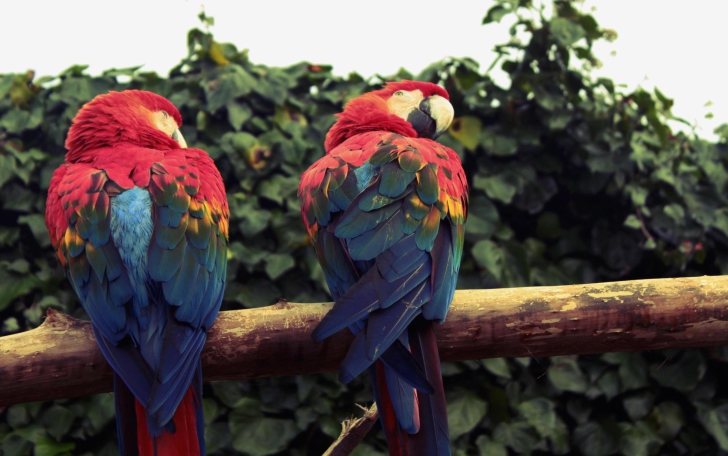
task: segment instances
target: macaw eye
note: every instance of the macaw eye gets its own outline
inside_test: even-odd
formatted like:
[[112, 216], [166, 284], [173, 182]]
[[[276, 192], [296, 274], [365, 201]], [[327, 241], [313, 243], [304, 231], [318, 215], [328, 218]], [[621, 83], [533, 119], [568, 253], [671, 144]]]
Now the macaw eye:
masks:
[[404, 92], [402, 91], [398, 91], [393, 94], [396, 96], [403, 96], [404, 94]]
[[169, 117], [168, 113], [166, 111], [162, 111], [162, 113], [165, 119], [168, 119]]

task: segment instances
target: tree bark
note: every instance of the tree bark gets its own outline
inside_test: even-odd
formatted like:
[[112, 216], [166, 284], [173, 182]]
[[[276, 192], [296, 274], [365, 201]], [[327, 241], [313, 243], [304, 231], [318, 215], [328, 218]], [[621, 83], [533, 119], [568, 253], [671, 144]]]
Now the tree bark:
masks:
[[[565, 286], [457, 291], [447, 321], [437, 329], [441, 360], [452, 361], [498, 357], [547, 356], [726, 345], [728, 341], [728, 276], [648, 280]], [[211, 329], [202, 357], [205, 381], [254, 378], [277, 375], [305, 374], [336, 370], [353, 337], [345, 330], [318, 344], [310, 339], [310, 333], [330, 307], [331, 303], [297, 304], [282, 301], [275, 305], [263, 308], [222, 312]], [[37, 329], [0, 338], [0, 407], [16, 403], [72, 397], [112, 391], [112, 372], [96, 345], [88, 323], [50, 309], [46, 321]]]

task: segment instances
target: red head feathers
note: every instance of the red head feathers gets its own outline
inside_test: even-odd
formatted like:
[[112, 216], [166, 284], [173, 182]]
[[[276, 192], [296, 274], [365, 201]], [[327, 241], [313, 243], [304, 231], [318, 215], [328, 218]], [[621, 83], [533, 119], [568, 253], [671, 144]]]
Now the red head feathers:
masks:
[[142, 147], [158, 149], [170, 149], [179, 148], [179, 143], [163, 132], [155, 125], [153, 116], [154, 112], [164, 112], [176, 122], [179, 127], [182, 123], [181, 115], [173, 104], [163, 97], [153, 93], [139, 90], [127, 90], [122, 92], [112, 92], [98, 96], [81, 108], [73, 121], [65, 145], [68, 150], [66, 157], [68, 163], [88, 161], [93, 155], [87, 152], [121, 143], [128, 143]]
[[325, 149], [327, 153], [347, 139], [355, 135], [371, 131], [387, 131], [400, 134], [409, 137], [418, 137], [417, 133], [411, 124], [405, 119], [390, 112], [387, 102], [396, 92], [403, 91], [409, 92], [419, 90], [425, 99], [436, 95], [449, 100], [449, 96], [446, 90], [436, 84], [424, 82], [404, 80], [399, 82], [389, 82], [382, 89], [367, 93], [358, 98], [351, 100], [345, 107], [343, 112], [339, 114], [336, 122], [328, 132], [325, 143]]

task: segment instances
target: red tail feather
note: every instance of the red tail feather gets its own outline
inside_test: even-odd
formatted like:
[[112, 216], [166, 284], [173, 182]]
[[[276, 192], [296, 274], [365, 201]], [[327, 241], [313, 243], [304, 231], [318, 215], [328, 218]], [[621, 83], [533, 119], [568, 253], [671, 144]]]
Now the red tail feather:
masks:
[[[193, 388], [190, 387], [176, 411], [173, 417], [176, 429], [174, 434], [164, 431], [160, 437], [154, 439], [148, 434], [145, 409], [139, 402], [135, 401], [137, 422], [137, 439], [140, 456], [200, 456], [200, 445], [198, 439], [194, 403], [195, 399]], [[156, 442], [156, 453], [154, 448]]]
[[379, 360], [375, 362], [376, 378], [376, 386], [379, 399], [380, 408], [378, 410], [385, 434], [390, 456], [409, 456], [407, 440], [407, 434], [401, 429], [395, 413], [387, 386], [383, 363]]

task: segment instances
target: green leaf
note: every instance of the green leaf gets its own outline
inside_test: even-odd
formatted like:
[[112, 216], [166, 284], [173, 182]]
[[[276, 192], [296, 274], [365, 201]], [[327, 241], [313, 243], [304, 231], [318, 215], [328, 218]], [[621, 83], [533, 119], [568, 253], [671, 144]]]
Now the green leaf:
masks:
[[210, 112], [215, 113], [221, 108], [239, 97], [249, 94], [253, 88], [257, 85], [257, 80], [241, 67], [235, 64], [224, 66], [224, 69], [217, 73], [218, 78], [205, 81], [202, 85], [204, 89], [207, 101], [207, 107]]
[[110, 394], [99, 394], [91, 397], [91, 402], [87, 407], [86, 416], [94, 432], [98, 432], [102, 429], [114, 419], [115, 415], [114, 397]]
[[9, 425], [13, 428], [19, 428], [26, 425], [30, 423], [30, 416], [24, 404], [15, 404], [8, 408], [6, 417], [8, 425]]
[[299, 183], [299, 177], [288, 177], [278, 174], [267, 180], [262, 182], [258, 190], [259, 195], [267, 198], [280, 204], [282, 204], [285, 197], [290, 197], [295, 198]]
[[132, 76], [144, 65], [137, 65], [139, 66], [134, 66], [117, 69], [115, 68], [109, 69], [102, 72], [102, 76], [109, 76], [113, 77], [120, 76]]
[[32, 443], [17, 433], [13, 432], [4, 436], [2, 440], [2, 454], [5, 456], [21, 456], [30, 454], [31, 450], [33, 447]]
[[614, 435], [606, 430], [603, 426], [596, 422], [591, 421], [576, 427], [573, 434], [573, 439], [581, 451], [586, 456], [605, 456], [613, 454], [619, 449], [619, 439]]
[[620, 423], [619, 427], [622, 435], [621, 454], [639, 456], [657, 454], [657, 452], [664, 442], [645, 422], [639, 422], [634, 425], [630, 423]]
[[645, 205], [646, 199], [648, 195], [648, 190], [640, 186], [634, 184], [630, 184], [625, 187], [625, 190], [630, 196], [635, 207], [642, 207]]
[[479, 143], [479, 138], [482, 127], [482, 122], [477, 117], [469, 116], [457, 118], [456, 117], [450, 127], [449, 132], [452, 136], [463, 144], [468, 151], [474, 151]]
[[475, 443], [477, 448], [479, 452], [479, 456], [508, 456], [508, 452], [504, 445], [500, 443], [493, 441], [489, 437], [485, 435], [481, 435], [476, 439]]
[[43, 413], [43, 424], [49, 434], [57, 440], [61, 440], [69, 431], [73, 423], [73, 415], [67, 408], [60, 405], [53, 405]]
[[486, 402], [476, 395], [467, 391], [459, 391], [454, 399], [448, 398], [447, 405], [447, 410], [450, 432], [450, 439], [454, 440], [463, 435], [471, 431], [485, 415], [487, 410], [487, 406]]
[[602, 391], [608, 400], [610, 400], [620, 393], [621, 386], [619, 376], [617, 372], [613, 370], [609, 370], [599, 377], [596, 383], [598, 388]]
[[290, 420], [263, 417], [257, 419], [241, 421], [231, 421], [230, 426], [233, 437], [232, 445], [234, 449], [246, 455], [257, 456], [264, 456], [273, 454], [285, 449], [290, 441], [296, 436], [298, 432], [294, 422]]
[[640, 229], [642, 225], [641, 222], [637, 216], [633, 214], [629, 214], [623, 223], [624, 226], [634, 229]]
[[651, 410], [655, 399], [654, 395], [648, 392], [642, 392], [637, 394], [628, 396], [623, 399], [623, 407], [632, 421], [638, 421], [644, 418]]
[[497, 278], [502, 276], [502, 267], [504, 256], [502, 250], [493, 241], [487, 240], [480, 240], [472, 247], [472, 254], [477, 263]]
[[669, 204], [664, 207], [664, 212], [678, 224], [684, 224], [685, 212], [682, 206], [678, 204], [672, 203], [674, 204]]
[[502, 422], [498, 424], [493, 432], [493, 437], [494, 441], [501, 444], [512, 448], [518, 454], [530, 454], [534, 447], [539, 443], [540, 439], [536, 432], [531, 425], [525, 422]]
[[17, 172], [16, 160], [12, 157], [0, 155], [0, 186], [1, 188], [4, 184], [15, 176], [16, 176]]
[[667, 360], [665, 363], [654, 364], [650, 366], [650, 375], [662, 386], [674, 388], [683, 392], [688, 392], [694, 389], [703, 376], [706, 370], [706, 366], [703, 358], [699, 351], [695, 350], [686, 350], [676, 359]]
[[237, 382], [230, 381], [213, 382], [212, 385], [215, 397], [228, 407], [240, 410], [247, 409], [245, 405], [252, 403], [249, 407], [250, 408], [259, 410], [260, 404], [257, 399], [252, 399], [243, 396], [240, 386]]
[[549, 26], [549, 30], [559, 44], [565, 47], [568, 47], [575, 43], [586, 35], [582, 26], [572, 20], [560, 17], [552, 19]]
[[698, 411], [698, 417], [708, 433], [713, 436], [713, 437], [723, 451], [728, 451], [728, 404], [723, 404], [723, 405], [710, 409], [703, 409]]
[[559, 454], [565, 454], [569, 449], [567, 428], [563, 421], [558, 417], [555, 411], [555, 406], [553, 402], [544, 398], [537, 398], [519, 404], [518, 409], [520, 413], [536, 430], [542, 437], [547, 438], [552, 441], [554, 453]]
[[67, 68], [60, 73], [59, 76], [82, 76], [84, 71], [85, 70], [90, 66], [88, 65], [72, 65]]
[[475, 176], [473, 185], [475, 188], [484, 190], [487, 196], [491, 198], [507, 204], [510, 204], [517, 190], [517, 187], [511, 183], [506, 175], [502, 174], [485, 177], [479, 175]]
[[668, 401], [659, 404], [654, 408], [648, 419], [662, 439], [666, 440], [670, 440], [674, 438], [685, 424], [685, 419], [682, 410], [678, 404], [674, 402]]
[[33, 214], [29, 215], [18, 217], [18, 225], [27, 225], [33, 234], [40, 247], [49, 247], [51, 244], [49, 235], [45, 223], [45, 219], [43, 215], [37, 214]]
[[28, 111], [18, 108], [14, 108], [4, 114], [0, 119], [0, 127], [6, 130], [10, 133], [19, 134], [26, 129], [32, 117]]
[[0, 332], [7, 334], [11, 334], [20, 331], [20, 327], [18, 323], [17, 318], [13, 317], [9, 317], [2, 323], [2, 327], [0, 327]]
[[241, 225], [241, 229], [246, 236], [253, 236], [259, 233], [267, 227], [271, 217], [271, 213], [267, 211], [257, 210], [250, 209], [252, 210], [247, 214], [245, 216]]
[[273, 280], [275, 280], [296, 265], [292, 256], [288, 254], [270, 254], [265, 260], [266, 263], [265, 270], [269, 277]]
[[242, 128], [243, 124], [253, 116], [253, 112], [247, 103], [241, 103], [230, 101], [226, 105], [228, 116], [228, 121], [233, 128], [238, 132]]
[[579, 393], [584, 393], [587, 389], [588, 383], [586, 378], [580, 369], [574, 357], [558, 356], [551, 359], [552, 364], [548, 371], [548, 378], [555, 387], [561, 390]]
[[496, 5], [490, 8], [485, 16], [482, 21], [483, 25], [494, 22], [500, 22], [501, 19], [511, 11], [500, 5], [496, 4]]
[[44, 436], [35, 441], [34, 456], [52, 456], [66, 454], [75, 448], [75, 443], [58, 443], [48, 437]]
[[222, 138], [220, 138], [220, 145], [225, 152], [232, 155], [238, 155], [251, 149], [259, 142], [254, 136], [246, 132], [233, 133], [229, 132], [224, 134]]
[[482, 195], [475, 196], [471, 195], [468, 218], [467, 218], [465, 227], [467, 235], [477, 235], [481, 238], [488, 238], [492, 236], [498, 228], [500, 221], [498, 211], [494, 204], [487, 198]]
[[[567, 102], [562, 93], [556, 93], [548, 91], [545, 88], [537, 87], [534, 90], [534, 97], [538, 103], [540, 105], [547, 110], [553, 111], [562, 106]], [[553, 112], [549, 115], [548, 122], [549, 128], [556, 130], [564, 128], [572, 118], [572, 114], [567, 111], [561, 112]]]
[[630, 143], [632, 150], [630, 155], [630, 159], [637, 163], [639, 170], [643, 172], [652, 167], [657, 160], [657, 157], [655, 153], [646, 146], [651, 145], [655, 145], [659, 146], [659, 142], [650, 134], [641, 132], [634, 133]]
[[204, 435], [207, 453], [209, 454], [213, 454], [218, 450], [229, 444], [231, 439], [231, 435], [227, 423], [213, 423], [205, 426], [205, 431]]
[[501, 135], [490, 129], [484, 129], [480, 136], [480, 143], [486, 150], [490, 154], [497, 156], [510, 156], [516, 153], [518, 149], [518, 143], [514, 138]]
[[644, 360], [639, 354], [625, 352], [615, 353], [602, 354], [602, 359], [608, 363], [618, 365], [618, 371], [623, 392], [642, 388], [648, 385], [648, 375], [647, 366]]
[[486, 369], [494, 375], [506, 378], [511, 378], [511, 375], [507, 360], [504, 358], [490, 358], [480, 360], [480, 361]]
[[20, 277], [9, 274], [1, 269], [0, 270], [0, 311], [5, 308], [17, 298], [26, 294], [41, 284], [35, 276], [31, 275], [22, 276]]

